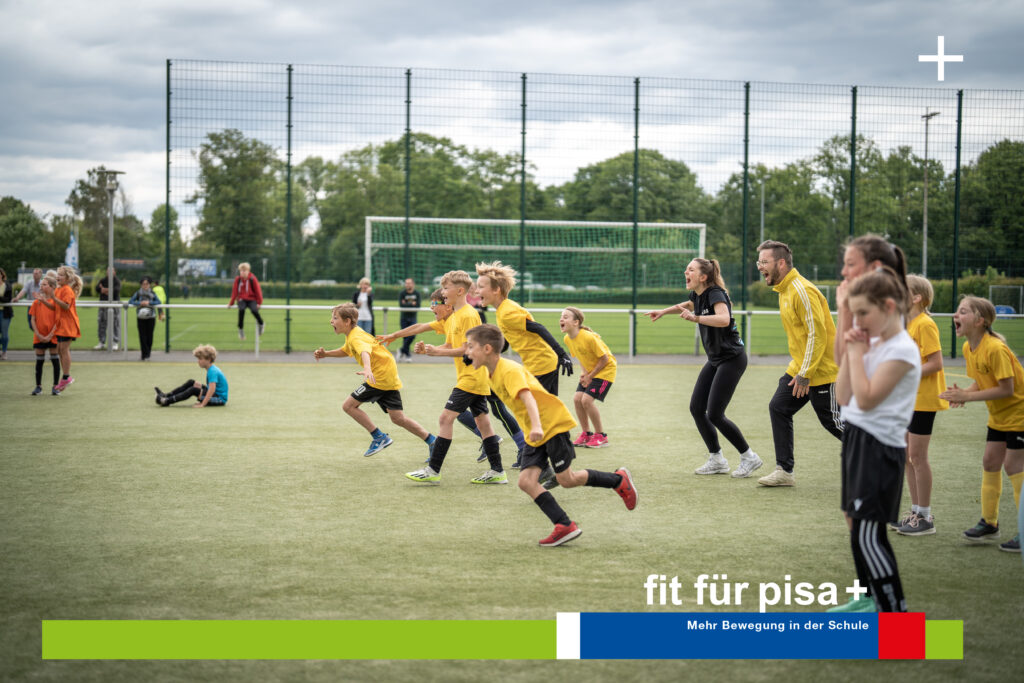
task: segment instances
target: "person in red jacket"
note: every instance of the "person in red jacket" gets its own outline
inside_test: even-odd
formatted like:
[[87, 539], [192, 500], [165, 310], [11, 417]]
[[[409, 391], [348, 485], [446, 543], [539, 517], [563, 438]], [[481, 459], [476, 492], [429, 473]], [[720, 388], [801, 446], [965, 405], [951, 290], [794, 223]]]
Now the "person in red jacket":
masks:
[[252, 273], [250, 263], [244, 262], [238, 265], [238, 275], [234, 280], [229, 308], [234, 305], [237, 299], [238, 307], [238, 333], [241, 340], [245, 340], [244, 323], [244, 316], [247, 308], [251, 311], [257, 322], [259, 335], [263, 334], [265, 325], [259, 311], [263, 298], [259, 282]]

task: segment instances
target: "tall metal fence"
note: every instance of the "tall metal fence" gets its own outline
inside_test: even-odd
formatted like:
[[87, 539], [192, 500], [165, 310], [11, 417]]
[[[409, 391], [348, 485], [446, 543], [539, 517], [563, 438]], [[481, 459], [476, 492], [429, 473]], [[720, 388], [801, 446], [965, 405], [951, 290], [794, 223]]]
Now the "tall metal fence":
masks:
[[[718, 259], [738, 305], [764, 304], [764, 290], [752, 265], [761, 236], [791, 243], [799, 270], [824, 284], [839, 277], [841, 244], [851, 235], [876, 231], [905, 248], [911, 270], [952, 281], [951, 304], [962, 275], [1024, 277], [1024, 161], [1024, 92], [798, 84], [446, 70], [168, 60], [167, 67], [167, 204], [175, 210], [178, 229], [193, 237], [188, 256], [214, 258], [227, 276], [241, 260], [253, 263], [255, 272], [284, 285], [274, 293], [291, 300], [291, 285], [316, 280], [351, 282], [360, 277], [365, 216], [706, 223], [707, 255]], [[176, 278], [176, 255], [168, 248], [165, 281]], [[645, 264], [633, 261], [634, 289]]]

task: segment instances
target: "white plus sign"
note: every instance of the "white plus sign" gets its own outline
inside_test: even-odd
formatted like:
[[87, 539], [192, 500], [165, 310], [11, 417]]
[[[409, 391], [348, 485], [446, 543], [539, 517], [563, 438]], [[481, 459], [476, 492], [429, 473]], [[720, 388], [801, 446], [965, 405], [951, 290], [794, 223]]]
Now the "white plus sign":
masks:
[[855, 580], [852, 586], [845, 589], [847, 593], [852, 594], [854, 600], [859, 599], [864, 594], [868, 593], [868, 588], [861, 586], [858, 579]]
[[944, 81], [944, 66], [945, 62], [963, 62], [963, 55], [944, 55], [944, 36], [938, 36], [937, 47], [937, 55], [918, 55], [919, 62], [937, 62], [938, 68], [938, 81]]

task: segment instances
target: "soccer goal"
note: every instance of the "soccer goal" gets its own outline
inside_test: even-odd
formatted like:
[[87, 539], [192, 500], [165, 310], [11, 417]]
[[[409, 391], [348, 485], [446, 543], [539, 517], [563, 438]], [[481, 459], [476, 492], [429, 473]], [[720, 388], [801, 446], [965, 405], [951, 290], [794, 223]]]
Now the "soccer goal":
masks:
[[[403, 217], [367, 217], [365, 225], [365, 273], [375, 282], [397, 283], [410, 276], [420, 283], [435, 283], [443, 273], [459, 268], [473, 274], [476, 262], [500, 260], [520, 271], [521, 284], [534, 300], [581, 300], [606, 298], [612, 293], [630, 291], [633, 285], [634, 224], [625, 222], [602, 222], [432, 218], [410, 218], [408, 229], [408, 268], [406, 264], [406, 225]], [[681, 288], [683, 270], [688, 260], [705, 254], [706, 225], [693, 223], [638, 223], [636, 253], [636, 277], [638, 289]]]
[[1013, 313], [1019, 314], [1024, 312], [1024, 286], [1018, 285], [989, 285], [989, 300], [996, 306], [1007, 306], [1013, 309]]

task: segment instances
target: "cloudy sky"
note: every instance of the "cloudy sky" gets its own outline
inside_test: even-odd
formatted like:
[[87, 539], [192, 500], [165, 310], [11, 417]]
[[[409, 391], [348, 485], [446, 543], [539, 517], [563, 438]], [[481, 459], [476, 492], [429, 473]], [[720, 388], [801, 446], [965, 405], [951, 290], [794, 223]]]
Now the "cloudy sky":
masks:
[[[89, 2], [38, 0], [0, 0], [0, 194], [17, 196], [41, 213], [66, 213], [64, 202], [75, 181], [100, 163], [127, 172], [125, 185], [135, 213], [145, 219], [164, 196], [165, 62], [169, 59], [499, 70], [503, 71], [923, 87], [1023, 89], [1024, 2], [911, 0], [876, 2], [746, 0], [500, 2], [435, 0], [431, 2], [334, 2], [243, 0], [93, 0]], [[946, 64], [944, 83], [938, 83], [936, 65], [919, 63], [918, 54], [935, 54], [938, 35], [945, 35], [946, 54], [964, 54], [963, 64]]]

